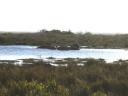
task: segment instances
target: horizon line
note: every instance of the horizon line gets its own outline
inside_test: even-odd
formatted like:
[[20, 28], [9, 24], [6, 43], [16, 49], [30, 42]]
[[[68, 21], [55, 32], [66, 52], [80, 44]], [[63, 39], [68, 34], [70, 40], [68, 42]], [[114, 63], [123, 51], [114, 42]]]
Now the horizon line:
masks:
[[[47, 29], [41, 29], [43, 30], [50, 31], [54, 30], [58, 30], [62, 32], [64, 32], [68, 31], [66, 32], [70, 31], [72, 33], [76, 33], [74, 34], [80, 33], [85, 34], [86, 33], [97, 34], [110, 35], [122, 35], [120, 34], [124, 35], [122, 34], [128, 34], [126, 31], [126, 33], [118, 32], [114, 32], [108, 33], [110, 32], [106, 33], [108, 32], [92, 32], [88, 31], [82, 32], [84, 31], [79, 31], [75, 32], [69, 29], [70, 30], [66, 30], [54, 29], [49, 30]], [[41, 30], [35, 31], [24, 31], [26, 30], [22, 31], [18, 31], [14, 30], [16, 31], [0, 31], [0, 35], [2, 33], [17, 33], [15, 34], [20, 33], [37, 33], [41, 32]]]

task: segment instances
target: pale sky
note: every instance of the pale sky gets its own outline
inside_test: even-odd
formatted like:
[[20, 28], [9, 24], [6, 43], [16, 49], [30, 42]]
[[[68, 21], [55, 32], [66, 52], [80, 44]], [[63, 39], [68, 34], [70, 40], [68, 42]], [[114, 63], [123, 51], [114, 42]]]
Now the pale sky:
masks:
[[38, 31], [42, 29], [47, 29], [49, 30], [54, 29], [65, 30], [69, 30], [76, 32], [81, 32], [104, 33], [128, 33], [128, 0], [0, 0], [0, 31], [25, 31], [34, 32]]

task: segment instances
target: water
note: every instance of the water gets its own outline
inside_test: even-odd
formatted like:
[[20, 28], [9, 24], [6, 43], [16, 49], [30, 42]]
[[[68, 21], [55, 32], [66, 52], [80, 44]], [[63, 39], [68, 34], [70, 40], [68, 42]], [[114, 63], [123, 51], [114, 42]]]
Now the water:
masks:
[[10, 60], [25, 59], [32, 58], [39, 59], [51, 57], [60, 58], [69, 58], [67, 57], [74, 58], [93, 58], [97, 59], [100, 58], [104, 59], [108, 62], [110, 62], [115, 61], [120, 59], [124, 60], [128, 59], [128, 51], [123, 49], [88, 49], [74, 50], [64, 51], [56, 50], [42, 49], [38, 49], [37, 46], [30, 46], [18, 45], [14, 45], [2, 46], [1, 44], [0, 49], [0, 60]]

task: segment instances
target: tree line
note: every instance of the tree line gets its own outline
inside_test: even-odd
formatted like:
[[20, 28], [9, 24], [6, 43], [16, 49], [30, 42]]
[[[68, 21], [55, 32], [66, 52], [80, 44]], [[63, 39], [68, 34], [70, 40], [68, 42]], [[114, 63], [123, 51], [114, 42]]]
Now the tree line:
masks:
[[70, 45], [77, 44], [80, 46], [87, 46], [91, 48], [127, 48], [128, 46], [128, 34], [119, 34], [111, 35], [101, 34], [83, 33], [74, 33], [70, 31], [50, 30], [52, 31], [42, 30], [36, 33], [1, 33], [0, 36], [0, 44], [5, 45], [10, 45], [14, 44], [23, 45], [35, 45], [39, 46], [43, 45], [58, 46], [66, 46]]

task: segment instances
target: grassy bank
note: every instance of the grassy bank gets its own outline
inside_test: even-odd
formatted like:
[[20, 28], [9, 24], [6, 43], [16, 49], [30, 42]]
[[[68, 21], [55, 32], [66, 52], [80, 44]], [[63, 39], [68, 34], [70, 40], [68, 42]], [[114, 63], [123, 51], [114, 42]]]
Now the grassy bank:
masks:
[[[61, 66], [55, 67], [50, 65], [45, 62], [42, 61], [36, 62], [33, 64], [14, 65], [12, 64], [0, 64], [0, 96], [128, 96], [128, 69], [128, 65], [127, 61], [119, 61], [114, 63], [114, 64], [110, 63], [106, 63], [102, 60], [88, 59], [85, 65], [83, 66], [77, 66], [76, 63], [78, 61], [73, 61], [73, 59], [69, 58], [66, 63], [69, 65], [67, 66]], [[60, 60], [59, 62], [61, 64], [62, 64]]]

